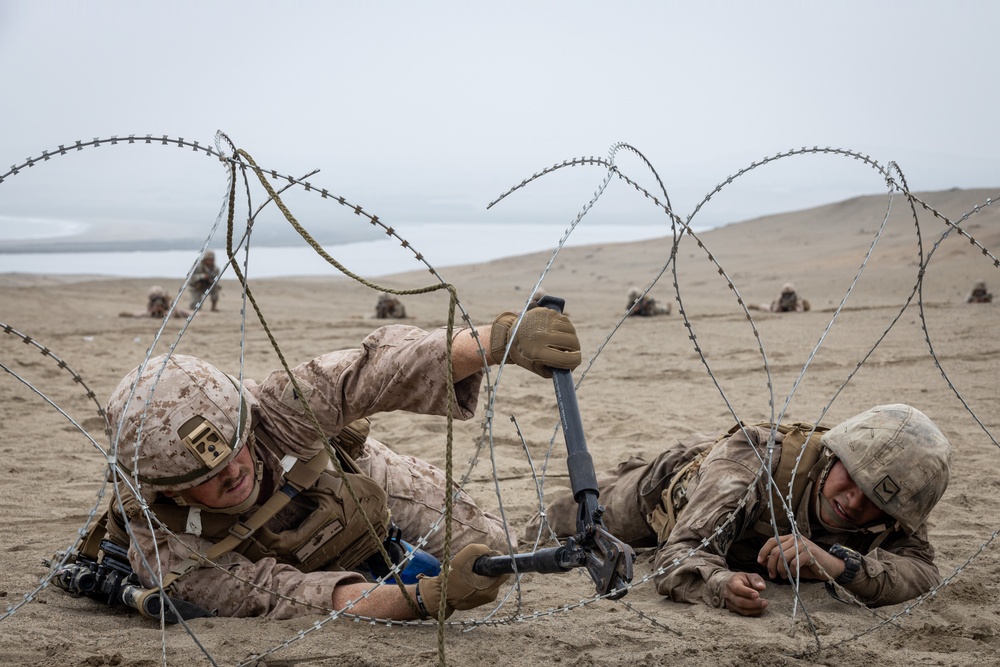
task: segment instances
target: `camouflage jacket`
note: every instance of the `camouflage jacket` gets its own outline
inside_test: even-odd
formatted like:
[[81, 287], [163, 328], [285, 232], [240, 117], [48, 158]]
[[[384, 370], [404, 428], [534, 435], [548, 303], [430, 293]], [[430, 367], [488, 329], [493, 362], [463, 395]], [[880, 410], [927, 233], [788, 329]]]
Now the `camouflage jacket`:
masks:
[[[668, 566], [695, 551], [693, 555], [656, 578], [657, 591], [675, 601], [704, 603], [716, 607], [724, 607], [723, 588], [733, 571], [755, 572], [767, 579], [767, 572], [756, 561], [759, 550], [769, 537], [756, 528], [759, 522], [770, 523], [770, 511], [766, 475], [751, 485], [764, 457], [769, 433], [767, 428], [747, 426], [745, 432], [737, 431], [714, 446], [687, 487], [687, 505], [677, 514], [677, 524], [656, 554], [656, 568]], [[796, 523], [802, 535], [827, 549], [837, 542], [862, 554], [862, 568], [846, 588], [861, 601], [871, 606], [894, 604], [914, 598], [941, 582], [934, 560], [934, 550], [927, 540], [926, 526], [922, 526], [911, 536], [894, 529], [875, 549], [871, 548], [880, 534], [857, 532], [830, 533], [810, 519], [809, 497], [824, 463], [821, 459], [809, 472], [809, 481], [794, 510]], [[771, 473], [777, 468], [783, 436], [778, 432]], [[735, 519], [717, 535], [712, 534], [735, 513]], [[746, 504], [739, 508], [740, 502], [750, 486]], [[708, 539], [708, 548], [701, 544]]]
[[[436, 415], [447, 415], [446, 337], [444, 328], [428, 333], [414, 327], [397, 325], [379, 328], [363, 340], [361, 348], [328, 353], [293, 369], [298, 382], [326, 434], [335, 435], [350, 422], [375, 413], [397, 410]], [[265, 616], [277, 620], [329, 610], [336, 585], [365, 581], [358, 573], [323, 571], [306, 573], [268, 557], [254, 562], [232, 551], [216, 561], [222, 572], [212, 566], [199, 568], [180, 578], [175, 585], [175, 595], [224, 616]], [[258, 423], [282, 451], [304, 460], [313, 457], [321, 446], [308, 415], [293, 396], [293, 387], [284, 371], [275, 371], [264, 382], [244, 381], [259, 404], [253, 409]], [[155, 585], [148, 566], [165, 574], [189, 556], [192, 548], [203, 552], [211, 546], [210, 541], [188, 534], [171, 535], [159, 529], [153, 531], [141, 516], [131, 520], [133, 534], [129, 551], [130, 562], [146, 586]], [[477, 373], [455, 384], [457, 420], [472, 418], [477, 404], [481, 374]], [[282, 476], [279, 459], [264, 452], [265, 478]], [[264, 525], [271, 530], [283, 530], [293, 509], [287, 508]]]
[[202, 261], [192, 274], [191, 280], [191, 284], [199, 287], [203, 290], [212, 285], [219, 273], [219, 268], [216, 266], [209, 267]]

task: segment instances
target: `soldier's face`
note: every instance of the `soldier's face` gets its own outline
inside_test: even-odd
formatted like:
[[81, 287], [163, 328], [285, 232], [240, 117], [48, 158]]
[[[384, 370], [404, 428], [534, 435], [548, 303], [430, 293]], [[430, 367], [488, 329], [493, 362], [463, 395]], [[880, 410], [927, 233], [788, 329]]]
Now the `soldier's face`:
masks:
[[[876, 523], [885, 519], [886, 515], [877, 505], [866, 496], [854, 481], [841, 461], [837, 460], [833, 465], [821, 490], [822, 495], [829, 501], [833, 510], [842, 521], [846, 521], [855, 526], [862, 527]], [[821, 505], [820, 509], [821, 519], [829, 525], [836, 525], [834, 518], [826, 514], [826, 508]]]
[[249, 447], [244, 446], [237, 455], [227, 464], [226, 468], [205, 482], [194, 487], [178, 492], [185, 502], [198, 504], [215, 509], [222, 509], [238, 505], [246, 500], [253, 491], [254, 485], [255, 467]]

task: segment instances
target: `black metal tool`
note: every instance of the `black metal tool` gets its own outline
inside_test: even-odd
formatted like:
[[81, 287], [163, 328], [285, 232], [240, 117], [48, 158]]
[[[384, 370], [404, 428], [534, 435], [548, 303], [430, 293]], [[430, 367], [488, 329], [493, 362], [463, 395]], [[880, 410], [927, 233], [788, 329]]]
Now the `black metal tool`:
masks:
[[[632, 579], [635, 554], [632, 548], [608, 532], [603, 525], [602, 518], [605, 509], [598, 503], [599, 491], [592, 457], [588, 451], [571, 371], [552, 368], [552, 377], [567, 449], [567, 464], [573, 495], [578, 505], [577, 534], [567, 539], [565, 545], [512, 556], [481, 556], [473, 565], [474, 572], [492, 577], [517, 572], [561, 573], [579, 567], [586, 567], [599, 593], [615, 600], [627, 594], [627, 585]], [[546, 307], [561, 313], [565, 304], [563, 299], [546, 295], [539, 302], [539, 307]]]

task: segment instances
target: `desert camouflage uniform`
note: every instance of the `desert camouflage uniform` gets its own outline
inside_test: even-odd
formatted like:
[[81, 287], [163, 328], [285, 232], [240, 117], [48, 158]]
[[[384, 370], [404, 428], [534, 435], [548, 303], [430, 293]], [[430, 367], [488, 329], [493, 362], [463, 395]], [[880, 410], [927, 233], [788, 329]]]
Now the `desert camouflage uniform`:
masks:
[[[172, 303], [168, 293], [161, 286], [152, 286], [149, 291], [146, 310], [130, 313], [124, 312], [119, 315], [125, 317], [144, 318], [148, 317], [158, 319], [163, 319], [169, 310]], [[175, 308], [172, 314], [173, 318], [183, 319], [189, 317], [190, 313], [182, 308]]]
[[[325, 433], [332, 435], [359, 418], [381, 412], [398, 410], [446, 416], [447, 408], [445, 329], [428, 333], [414, 327], [397, 325], [380, 328], [365, 338], [360, 349], [332, 352], [297, 367], [293, 371]], [[279, 594], [328, 609], [335, 586], [364, 581], [358, 573], [321, 571], [306, 573], [268, 557], [254, 563], [242, 555], [231, 552], [218, 559], [218, 564], [230, 573], [259, 586], [261, 590], [208, 566], [194, 570], [178, 580], [175, 594], [223, 616], [262, 616], [278, 619], [317, 613], [316, 609], [282, 599]], [[368, 436], [355, 463], [387, 491], [389, 509], [405, 540], [415, 543], [441, 515], [444, 505], [445, 473], [416, 458], [396, 454], [380, 442]], [[309, 417], [293, 396], [293, 387], [283, 371], [274, 372], [262, 383], [244, 380], [245, 387], [259, 401], [254, 411], [255, 431], [263, 430], [280, 449], [276, 456], [258, 443], [256, 450], [266, 468], [259, 503], [266, 501], [265, 488], [278, 488], [281, 474], [279, 457], [289, 453], [306, 460], [318, 452], [321, 446]], [[154, 584], [141, 554], [155, 567], [157, 552], [165, 574], [191, 555], [191, 550], [159, 529], [152, 531], [141, 515], [132, 519], [133, 537], [129, 551], [130, 562], [147, 587]], [[478, 509], [468, 495], [461, 492], [453, 507], [452, 554], [468, 544], [481, 543], [507, 551], [507, 537], [501, 519]], [[456, 419], [472, 418], [477, 404], [481, 372], [456, 383]], [[276, 532], [294, 525], [309, 510], [292, 502], [264, 526]], [[439, 557], [443, 554], [444, 523], [424, 548]], [[178, 539], [203, 553], [212, 543], [185, 533]]]
[[[219, 274], [219, 268], [214, 262], [214, 252], [208, 251], [192, 275], [190, 286], [191, 296], [190, 309], [195, 309], [207, 290], [211, 290], [209, 296], [212, 310], [216, 310], [222, 286], [214, 281]], [[205, 260], [211, 258], [213, 261], [212, 266], [207, 265]]]
[[665, 306], [661, 305], [652, 297], [648, 295], [643, 296], [642, 291], [636, 287], [632, 287], [627, 294], [627, 302], [626, 306], [629, 311], [629, 316], [646, 316], [669, 315], [671, 311], [671, 304], [668, 302]]
[[782, 288], [782, 292], [778, 298], [772, 301], [768, 309], [771, 312], [801, 312], [810, 310], [810, 303], [799, 295], [791, 283], [786, 283]]
[[[766, 450], [769, 428], [750, 425], [728, 436], [696, 434], [676, 443], [649, 463], [635, 456], [599, 477], [600, 503], [605, 506], [604, 524], [612, 534], [636, 547], [657, 545], [657, 532], [651, 525], [657, 510], [663, 512], [662, 494], [676, 471], [703, 452], [711, 450], [694, 473], [686, 490], [686, 504], [677, 514], [677, 523], [656, 552], [655, 567], [665, 567], [694, 550], [696, 554], [654, 579], [658, 592], [677, 602], [701, 603], [723, 608], [723, 587], [733, 571], [754, 572], [768, 580], [768, 572], [757, 563], [757, 553], [772, 534], [766, 475], [751, 486]], [[882, 533], [830, 532], [811, 519], [809, 504], [814, 484], [826, 463], [824, 455], [808, 473], [808, 483], [793, 513], [800, 533], [825, 549], [838, 543], [863, 554], [861, 571], [845, 587], [862, 602], [874, 607], [913, 599], [942, 581], [933, 559], [935, 554], [922, 524], [910, 537], [900, 530], [892, 530], [875, 550], [870, 548]], [[557, 498], [547, 510], [549, 523], [559, 537], [574, 535], [576, 504], [571, 496]], [[777, 432], [772, 475], [777, 468], [784, 436]], [[525, 535], [531, 540], [539, 533], [537, 516], [529, 525]], [[713, 538], [714, 531], [736, 512], [736, 519]], [[750, 495], [742, 509], [736, 509], [750, 486]], [[708, 549], [700, 543], [711, 536]]]
[[980, 281], [976, 283], [966, 299], [966, 303], [991, 303], [993, 296], [987, 289], [985, 281]]

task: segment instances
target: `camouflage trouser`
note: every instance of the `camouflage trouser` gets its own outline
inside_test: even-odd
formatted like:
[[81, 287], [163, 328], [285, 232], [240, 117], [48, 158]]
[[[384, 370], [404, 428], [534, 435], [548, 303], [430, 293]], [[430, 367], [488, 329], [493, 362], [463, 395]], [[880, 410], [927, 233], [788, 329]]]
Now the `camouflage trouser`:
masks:
[[[619, 539], [634, 547], [651, 547], [657, 545], [657, 533], [650, 525], [649, 516], [658, 506], [662, 509], [661, 496], [673, 477], [674, 473], [715, 442], [717, 435], [693, 434], [660, 453], [651, 463], [633, 455], [614, 470], [598, 474], [599, 503], [606, 509], [603, 518], [604, 527]], [[546, 505], [547, 524], [559, 539], [576, 535], [577, 504], [571, 492], [560, 492]], [[523, 536], [526, 541], [534, 542], [541, 528], [541, 517], [537, 513], [528, 523]], [[550, 533], [543, 531], [542, 542]]]
[[190, 298], [191, 296], [190, 309], [195, 309], [204, 296], [206, 290], [211, 290], [207, 296], [214, 310], [217, 306], [219, 299], [221, 288], [218, 284], [213, 288], [211, 281], [206, 282], [192, 283], [190, 287]]
[[[445, 503], [445, 472], [417, 458], [397, 454], [383, 444], [370, 437], [366, 440], [364, 452], [356, 461], [358, 467], [387, 491], [389, 507], [393, 520], [402, 529], [402, 540], [412, 543], [427, 533], [431, 525], [442, 517]], [[500, 517], [480, 510], [469, 495], [463, 491], [453, 500], [451, 549], [452, 555], [468, 544], [482, 543], [497, 551], [507, 553], [507, 532]], [[443, 519], [437, 531], [428, 537], [428, 543], [422, 548], [440, 558], [444, 551], [445, 527]], [[509, 538], [516, 550], [517, 544], [516, 535], [512, 531]]]

